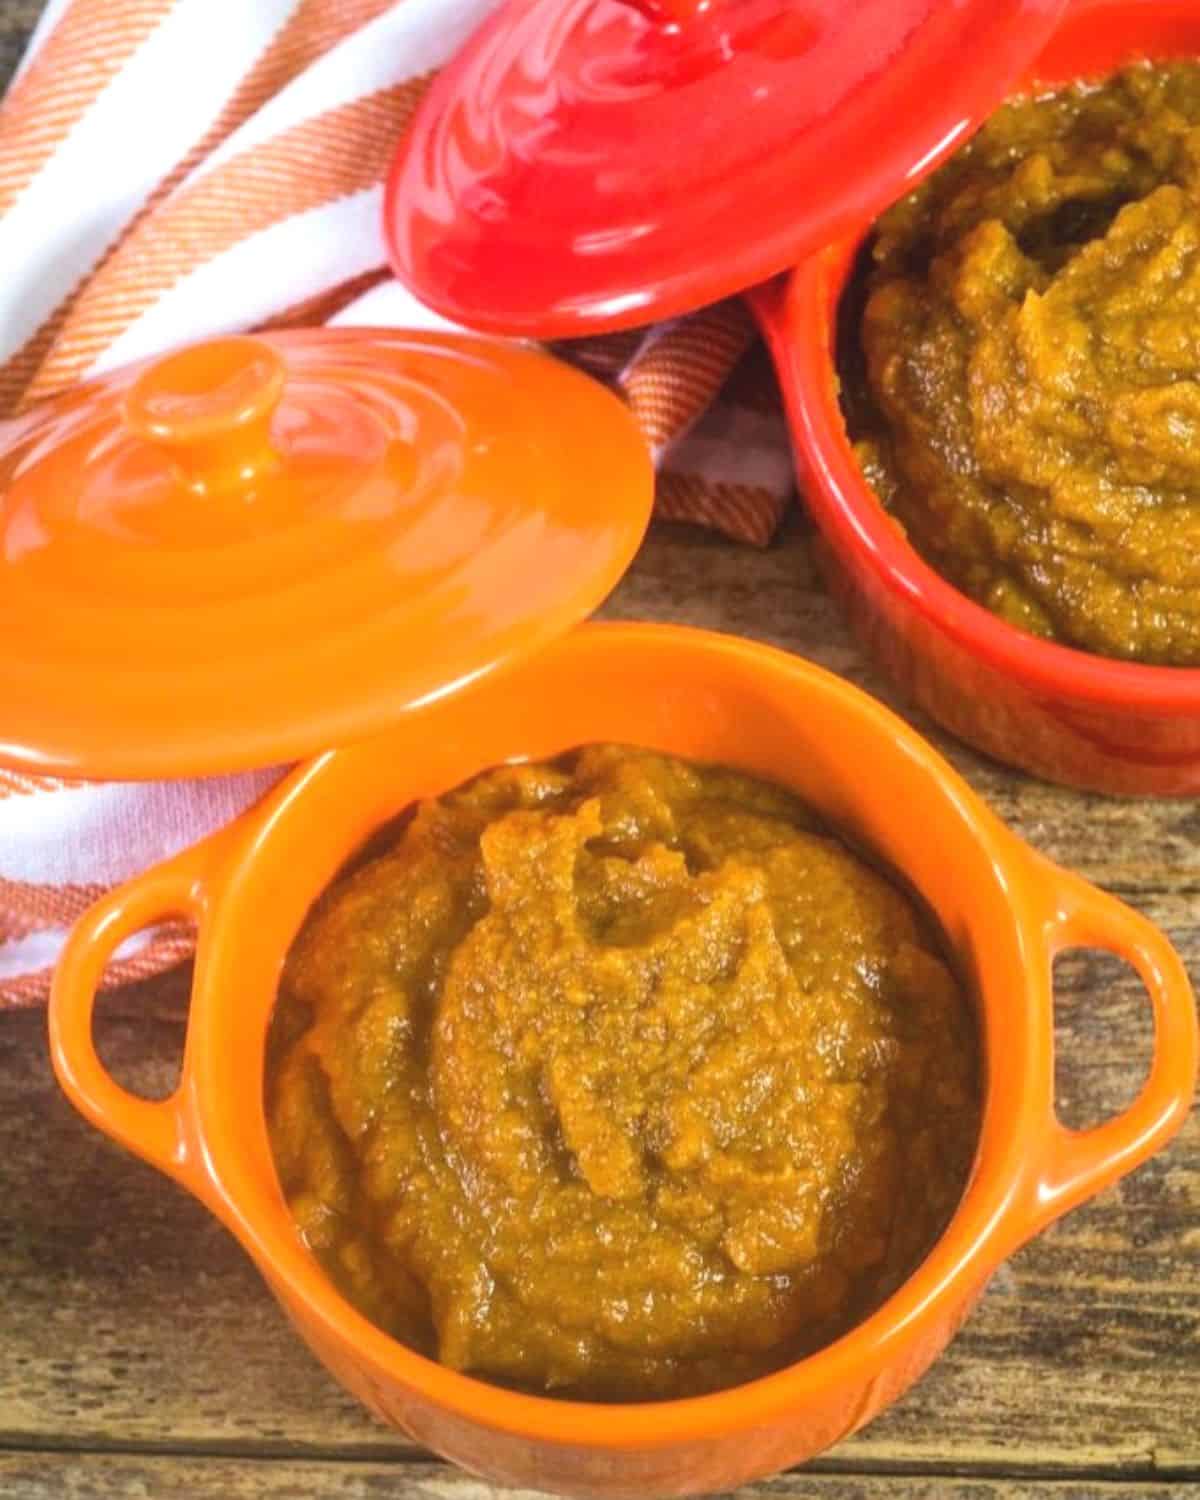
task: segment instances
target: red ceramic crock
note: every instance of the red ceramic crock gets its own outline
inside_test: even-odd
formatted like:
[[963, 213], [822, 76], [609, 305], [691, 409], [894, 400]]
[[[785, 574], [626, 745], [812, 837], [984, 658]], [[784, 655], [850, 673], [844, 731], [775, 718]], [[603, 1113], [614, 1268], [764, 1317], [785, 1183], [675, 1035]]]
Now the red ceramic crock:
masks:
[[[720, 1491], [811, 1457], [869, 1421], [919, 1377], [955, 1332], [1001, 1261], [1033, 1234], [1131, 1169], [1164, 1144], [1186, 1119], [1197, 1079], [1196, 1015], [1188, 978], [1166, 939], [1144, 918], [1023, 846], [914, 729], [847, 682], [766, 646], [709, 633], [654, 625], [593, 625], [577, 629], [518, 665], [413, 711], [385, 735], [326, 754], [305, 766], [240, 822], [102, 899], [75, 928], [55, 977], [50, 1012], [51, 1053], [63, 1089], [88, 1119], [197, 1195], [242, 1241], [303, 1338], [349, 1391], [422, 1444], [491, 1479], [581, 1496], [648, 1498]], [[924, 1262], [881, 1308], [828, 1348], [769, 1377], [698, 1399], [600, 1406], [517, 1393], [439, 1366], [382, 1333], [341, 1297], [303, 1245], [273, 1170], [262, 1101], [265, 1040], [282, 961], [310, 905], [364, 838], [416, 798], [439, 794], [488, 766], [597, 741], [618, 741], [733, 765], [789, 785], [908, 879], [936, 915], [976, 1001], [984, 1054], [984, 1110], [974, 1169], [955, 1217]], [[1065, 1129], [1055, 1116], [1052, 963], [1064, 948], [1101, 945], [1126, 958], [1144, 979], [1155, 1020], [1154, 1056], [1142, 1091], [1124, 1113], [1084, 1133]], [[199, 927], [196, 968], [180, 1085], [164, 1102], [133, 1098], [108, 1075], [91, 1041], [94, 992], [114, 948], [172, 913], [190, 916]], [[202, 1303], [201, 1286], [179, 1292]]]
[[[941, 725], [989, 754], [1056, 782], [1117, 794], [1189, 795], [1200, 791], [1200, 670], [1145, 666], [1112, 660], [1038, 639], [1007, 624], [954, 588], [921, 559], [886, 516], [855, 463], [835, 389], [835, 328], [839, 300], [863, 237], [859, 235], [826, 250], [751, 297], [772, 349], [785, 396], [805, 499], [822, 536], [828, 576], [862, 640], [906, 692]], [[1200, 57], [1200, 7], [1191, 0], [1076, 0], [1025, 81], [1028, 86], [1099, 77], [1136, 58]]]

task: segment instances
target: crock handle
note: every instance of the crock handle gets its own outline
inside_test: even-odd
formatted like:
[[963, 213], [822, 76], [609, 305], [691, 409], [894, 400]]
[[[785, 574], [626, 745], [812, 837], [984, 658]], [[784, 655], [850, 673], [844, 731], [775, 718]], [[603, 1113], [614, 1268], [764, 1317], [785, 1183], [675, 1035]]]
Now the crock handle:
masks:
[[1124, 1112], [1094, 1128], [1074, 1130], [1061, 1125], [1055, 1113], [1051, 1078], [1048, 1132], [1036, 1177], [1031, 1234], [1105, 1188], [1150, 1157], [1170, 1139], [1186, 1120], [1196, 1088], [1198, 1060], [1196, 1005], [1186, 970], [1166, 937], [1146, 918], [1081, 878], [1039, 859], [1049, 900], [1045, 931], [1048, 963], [1065, 950], [1083, 947], [1102, 948], [1126, 960], [1140, 975], [1152, 1004], [1154, 1024], [1153, 1054], [1147, 1080], [1133, 1103]]
[[53, 977], [48, 1016], [50, 1051], [59, 1083], [78, 1110], [104, 1132], [193, 1191], [202, 1192], [202, 1184], [190, 1161], [184, 1109], [187, 1046], [179, 1083], [170, 1097], [156, 1102], [137, 1097], [118, 1085], [98, 1058], [93, 1041], [93, 1008], [105, 967], [118, 947], [133, 935], [172, 916], [187, 916], [199, 923], [207, 906], [206, 876], [211, 863], [211, 839], [154, 868], [104, 896], [83, 914], [70, 934]]

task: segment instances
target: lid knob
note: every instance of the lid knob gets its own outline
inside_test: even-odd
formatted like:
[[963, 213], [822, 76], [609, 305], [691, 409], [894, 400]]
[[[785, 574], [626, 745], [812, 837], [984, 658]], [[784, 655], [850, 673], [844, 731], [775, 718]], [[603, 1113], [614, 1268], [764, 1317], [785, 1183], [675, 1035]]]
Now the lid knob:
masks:
[[133, 431], [170, 454], [186, 486], [199, 495], [211, 495], [246, 488], [280, 462], [270, 442], [270, 422], [284, 389], [284, 367], [279, 354], [269, 344], [249, 337], [231, 336], [195, 345], [159, 359], [145, 369], [128, 392], [125, 405], [126, 418]]
[[674, 27], [683, 26], [694, 18], [712, 9], [716, 0], [637, 0], [638, 7], [644, 11], [652, 21]]

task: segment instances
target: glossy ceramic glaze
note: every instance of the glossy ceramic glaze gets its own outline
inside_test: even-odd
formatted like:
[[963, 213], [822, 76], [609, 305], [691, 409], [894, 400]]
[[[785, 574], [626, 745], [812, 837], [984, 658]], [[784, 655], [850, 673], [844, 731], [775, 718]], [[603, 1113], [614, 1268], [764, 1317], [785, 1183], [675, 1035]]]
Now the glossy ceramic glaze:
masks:
[[[1192, 795], [1200, 791], [1200, 670], [1140, 666], [1110, 660], [1037, 639], [1001, 621], [948, 584], [917, 555], [885, 516], [854, 462], [835, 392], [834, 331], [838, 300], [856, 254], [857, 238], [827, 249], [781, 282], [752, 297], [772, 347], [785, 396], [807, 504], [822, 533], [833, 584], [866, 644], [911, 697], [947, 728], [995, 757], [1055, 781], [1114, 794]], [[1136, 57], [1200, 56], [1200, 6], [1186, 0], [1077, 0], [1026, 81], [1054, 84], [1101, 75]]]
[[[352, 1393], [419, 1442], [491, 1479], [583, 1496], [683, 1495], [724, 1489], [813, 1456], [872, 1418], [921, 1374], [955, 1332], [998, 1263], [1032, 1234], [1151, 1155], [1184, 1122], [1196, 1083], [1195, 1005], [1184, 970], [1165, 939], [1137, 914], [1022, 846], [911, 727], [841, 679], [761, 645], [701, 632], [648, 625], [581, 626], [526, 662], [416, 711], [375, 741], [328, 753], [300, 770], [238, 824], [103, 899], [74, 931], [55, 979], [49, 1018], [53, 1059], [63, 1088], [88, 1119], [194, 1192], [246, 1246], [304, 1339]], [[742, 768], [789, 785], [905, 877], [934, 911], [977, 1002], [986, 1062], [986, 1103], [975, 1167], [958, 1213], [926, 1261], [880, 1310], [828, 1349], [771, 1377], [707, 1397], [648, 1405], [598, 1406], [540, 1398], [495, 1388], [439, 1366], [389, 1339], [342, 1300], [301, 1245], [273, 1171], [263, 1109], [264, 1041], [283, 958], [312, 901], [369, 833], [416, 798], [438, 794], [496, 762], [546, 757], [594, 740], [626, 742]], [[1154, 1059], [1142, 1090], [1125, 1114], [1080, 1134], [1055, 1119], [1051, 963], [1062, 949], [1099, 945], [1127, 959], [1144, 979], [1154, 1017]], [[193, 917], [200, 934], [183, 1070], [175, 1095], [159, 1103], [133, 1098], [107, 1075], [91, 1044], [92, 1000], [107, 958], [123, 940], [172, 913]], [[202, 1299], [201, 1288], [180, 1285], [180, 1299]]]
[[316, 330], [199, 344], [76, 390], [0, 431], [0, 763], [24, 770], [94, 778], [178, 777], [272, 765], [377, 732], [416, 704], [540, 646], [588, 614], [605, 597], [634, 555], [650, 515], [654, 480], [647, 447], [627, 407], [598, 383], [541, 352], [489, 340], [362, 329]]
[[385, 229], [396, 274], [428, 304], [464, 326], [541, 338], [564, 337], [649, 322], [708, 303], [773, 275], [867, 219], [954, 148], [1000, 99], [1046, 37], [1067, 0], [1062, 0], [714, 0], [507, 0], [434, 82], [399, 148], [386, 193]]

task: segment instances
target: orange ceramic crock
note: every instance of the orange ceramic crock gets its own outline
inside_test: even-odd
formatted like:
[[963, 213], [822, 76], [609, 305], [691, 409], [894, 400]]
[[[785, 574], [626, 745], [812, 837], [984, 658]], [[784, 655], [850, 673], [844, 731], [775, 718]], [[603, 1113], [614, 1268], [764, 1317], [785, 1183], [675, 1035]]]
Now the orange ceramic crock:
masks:
[[[653, 624], [582, 626], [522, 664], [410, 713], [387, 735], [313, 759], [237, 824], [105, 897], [75, 929], [56, 976], [50, 1010], [51, 1049], [61, 1085], [86, 1117], [198, 1196], [240, 1238], [306, 1342], [353, 1394], [416, 1440], [485, 1477], [581, 1496], [683, 1495], [725, 1489], [813, 1456], [871, 1419], [924, 1371], [957, 1329], [998, 1264], [1031, 1235], [1144, 1160], [1180, 1127], [1193, 1097], [1197, 1062], [1196, 1014], [1187, 976], [1165, 938], [1133, 911], [1022, 846], [912, 728], [848, 683], [787, 655], [743, 640]], [[986, 1102], [974, 1170], [957, 1214], [924, 1263], [883, 1307], [831, 1347], [774, 1375], [715, 1395], [666, 1403], [600, 1406], [535, 1397], [491, 1386], [442, 1367], [393, 1341], [342, 1300], [301, 1243], [273, 1171], [263, 1110], [264, 1042], [283, 958], [312, 901], [369, 833], [415, 798], [438, 794], [486, 767], [512, 759], [547, 756], [590, 741], [621, 741], [733, 765], [789, 785], [903, 875], [934, 911], [977, 1000], [986, 1064]], [[1128, 959], [1144, 980], [1154, 1016], [1154, 1058], [1143, 1089], [1126, 1113], [1079, 1133], [1060, 1125], [1054, 1111], [1052, 960], [1064, 948], [1098, 945]], [[109, 1077], [92, 1047], [92, 1000], [108, 957], [131, 935], [174, 913], [192, 917], [200, 933], [182, 1076], [172, 1097], [154, 1103], [131, 1096]]]
[[[835, 392], [835, 333], [840, 296], [862, 237], [840, 243], [799, 267], [789, 278], [753, 295], [782, 382], [807, 503], [823, 537], [831, 582], [865, 643], [913, 700], [954, 733], [1006, 762], [1059, 782], [1117, 794], [1189, 795], [1200, 791], [1200, 670], [1142, 666], [1108, 659], [1035, 638], [1002, 621], [955, 589], [921, 559], [888, 519], [857, 468]], [[1025, 83], [1051, 85], [1103, 75], [1136, 58], [1200, 57], [1200, 7], [1191, 0], [1075, 0]]]

